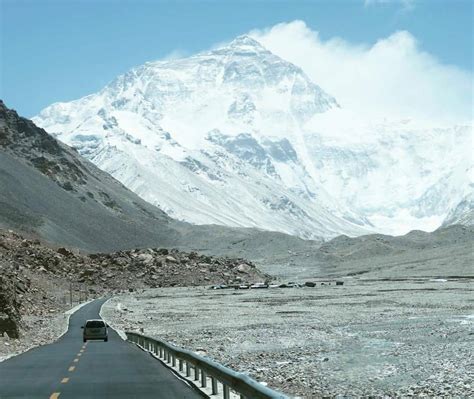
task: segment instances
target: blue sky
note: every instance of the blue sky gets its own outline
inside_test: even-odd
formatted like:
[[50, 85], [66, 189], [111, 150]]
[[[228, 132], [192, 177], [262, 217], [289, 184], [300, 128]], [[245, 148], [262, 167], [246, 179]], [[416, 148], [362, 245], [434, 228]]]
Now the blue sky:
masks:
[[126, 0], [1, 0], [1, 71], [0, 96], [8, 106], [17, 109], [20, 114], [31, 117], [53, 102], [71, 100], [97, 91], [119, 74], [147, 61], [159, 59], [177, 51], [182, 54], [191, 54], [254, 29], [265, 29], [279, 23], [302, 19], [310, 29], [318, 32], [322, 40], [339, 37], [350, 43], [370, 45], [400, 30], [407, 30], [417, 39], [419, 47], [432, 55], [443, 64], [450, 64], [471, 72], [473, 61], [473, 6], [470, 0], [439, 1], [435, 0], [348, 0], [228, 1], [205, 1], [199, 0], [177, 1]]

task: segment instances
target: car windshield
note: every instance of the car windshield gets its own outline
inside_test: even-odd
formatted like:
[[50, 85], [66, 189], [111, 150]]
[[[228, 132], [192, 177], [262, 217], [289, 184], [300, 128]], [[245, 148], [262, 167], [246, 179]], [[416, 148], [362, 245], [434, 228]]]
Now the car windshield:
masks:
[[94, 321], [89, 321], [86, 323], [86, 327], [89, 328], [100, 328], [105, 326], [103, 321], [97, 320], [92, 320]]

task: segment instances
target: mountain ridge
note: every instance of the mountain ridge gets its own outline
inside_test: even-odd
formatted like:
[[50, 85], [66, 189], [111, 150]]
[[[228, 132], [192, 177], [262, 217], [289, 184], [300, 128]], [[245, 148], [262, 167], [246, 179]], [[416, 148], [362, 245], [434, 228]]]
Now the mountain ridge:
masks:
[[308, 239], [328, 239], [341, 234], [355, 236], [378, 231], [389, 234], [402, 234], [413, 229], [433, 230], [442, 224], [449, 211], [459, 203], [469, 188], [466, 170], [471, 159], [467, 154], [472, 130], [470, 126], [441, 127], [424, 125], [411, 121], [360, 123], [359, 117], [340, 107], [336, 100], [308, 78], [302, 69], [274, 55], [253, 39], [242, 35], [229, 44], [185, 58], [147, 63], [120, 76], [97, 93], [68, 103], [57, 103], [43, 110], [34, 120], [149, 202], [158, 206], [174, 218], [196, 224], [216, 224], [239, 227], [253, 227], [295, 235]]

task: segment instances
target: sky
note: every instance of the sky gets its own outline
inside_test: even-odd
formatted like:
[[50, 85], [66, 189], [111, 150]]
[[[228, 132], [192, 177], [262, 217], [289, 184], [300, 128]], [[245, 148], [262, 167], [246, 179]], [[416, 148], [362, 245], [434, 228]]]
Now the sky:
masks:
[[[473, 2], [469, 0], [286, 0], [264, 1], [196, 0], [178, 1], [123, 0], [0, 0], [1, 34], [0, 61], [0, 98], [22, 115], [32, 117], [51, 103], [72, 100], [96, 92], [121, 73], [145, 62], [169, 57], [190, 55], [230, 40], [239, 35], [250, 33], [272, 51], [303, 68], [307, 74], [340, 102], [361, 109], [374, 108], [381, 113], [409, 114], [414, 106], [419, 116], [428, 118], [448, 109], [453, 118], [467, 119], [472, 113], [473, 21]], [[441, 96], [443, 100], [427, 101], [428, 97], [437, 99]], [[365, 92], [368, 101], [360, 101]]]

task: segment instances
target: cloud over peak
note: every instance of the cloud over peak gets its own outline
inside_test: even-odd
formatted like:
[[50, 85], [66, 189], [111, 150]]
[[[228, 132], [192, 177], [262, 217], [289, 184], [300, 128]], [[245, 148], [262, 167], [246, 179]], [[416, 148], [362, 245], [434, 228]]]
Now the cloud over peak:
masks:
[[452, 123], [472, 122], [472, 101], [473, 79], [472, 72], [450, 65], [443, 64], [432, 55], [422, 50], [416, 38], [408, 31], [398, 31], [371, 44], [363, 43], [352, 43], [344, 39], [335, 37], [325, 41], [321, 39], [317, 31], [313, 31], [301, 20], [276, 25], [268, 29], [251, 31], [251, 36], [258, 40], [271, 51], [285, 59], [299, 66], [318, 84], [335, 97], [342, 107], [372, 117], [407, 118]]

